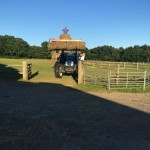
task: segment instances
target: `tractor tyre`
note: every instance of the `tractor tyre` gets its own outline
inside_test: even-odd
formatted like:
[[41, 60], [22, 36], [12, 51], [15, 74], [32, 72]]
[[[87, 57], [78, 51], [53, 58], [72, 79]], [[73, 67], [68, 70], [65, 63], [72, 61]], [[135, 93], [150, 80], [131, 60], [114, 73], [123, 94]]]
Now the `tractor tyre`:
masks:
[[55, 66], [55, 77], [58, 78], [62, 78], [63, 77], [63, 73], [62, 70], [63, 72], [63, 68], [62, 64], [57, 63]]

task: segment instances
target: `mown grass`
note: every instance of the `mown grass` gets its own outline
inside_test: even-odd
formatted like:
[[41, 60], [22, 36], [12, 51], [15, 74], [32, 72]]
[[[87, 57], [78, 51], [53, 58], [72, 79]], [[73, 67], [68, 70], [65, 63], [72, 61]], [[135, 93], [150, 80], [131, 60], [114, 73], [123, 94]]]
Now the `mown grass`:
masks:
[[104, 92], [111, 93], [115, 92], [126, 93], [149, 93], [150, 91], [150, 86], [146, 87], [146, 88], [144, 91], [143, 88], [139, 87], [134, 88], [120, 89], [114, 89], [108, 90], [108, 88], [106, 87], [102, 87], [101, 85], [87, 84], [84, 85], [84, 84], [80, 85], [77, 85], [73, 87], [75, 88], [82, 91], [87, 92], [100, 92], [98, 93]]
[[[92, 83], [88, 83], [80, 85], [77, 85], [71, 75], [64, 75], [62, 79], [55, 78], [53, 66], [54, 66], [54, 62], [53, 62], [50, 60], [29, 59], [28, 59], [25, 60], [29, 63], [32, 63], [32, 74], [34, 74], [36, 75], [27, 82], [38, 82], [53, 83], [60, 84], [68, 86], [72, 86], [73, 88], [87, 92], [124, 92], [137, 93], [150, 92], [150, 86], [146, 87], [145, 91], [144, 89], [144, 92], [142, 88], [136, 88], [130, 89], [132, 88], [126, 89], [120, 89], [108, 91], [107, 84], [108, 70], [109, 72], [110, 68], [108, 67], [101, 68], [91, 67], [87, 67], [86, 65], [85, 71], [88, 76], [95, 76], [95, 74], [98, 76], [99, 80], [96, 79], [96, 84], [94, 83], [95, 81]], [[22, 75], [19, 74], [19, 72], [22, 72], [22, 67], [15, 67], [10, 65], [21, 65], [22, 63], [25, 59], [14, 59], [0, 58], [0, 78], [11, 80], [23, 81], [22, 79]], [[111, 69], [112, 70], [116, 71], [116, 67], [112, 68]], [[147, 67], [148, 69], [150, 68], [148, 67]], [[38, 73], [38, 74], [35, 73], [39, 72]], [[143, 69], [138, 69], [141, 70]], [[101, 83], [100, 81], [101, 79]]]
[[[146, 87], [145, 91], [144, 89], [143, 91], [143, 87], [130, 87], [126, 89], [112, 89], [108, 91], [108, 72], [110, 71], [114, 73], [116, 73], [118, 64], [120, 66], [119, 71], [120, 73], [124, 72], [125, 73], [133, 72], [133, 76], [135, 74], [139, 74], [139, 72], [142, 72], [147, 71], [147, 75], [150, 76], [150, 64], [146, 63], [138, 63], [138, 69], [136, 63], [126, 63], [124, 68], [124, 63], [116, 62], [105, 62], [91, 61], [86, 62], [86, 61], [83, 63], [85, 76], [84, 77], [85, 81], [85, 85], [78, 88], [80, 88], [89, 91], [98, 91], [119, 92], [126, 92], [137, 93], [150, 92], [150, 86]], [[99, 89], [101, 90], [98, 90]]]
[[[72, 77], [73, 76], [65, 76], [61, 79], [55, 78], [53, 66], [54, 66], [54, 62], [53, 62], [50, 60], [30, 59], [26, 59], [27, 63], [31, 63], [32, 65], [32, 74], [38, 74], [31, 79], [27, 81], [30, 82], [39, 82], [54, 83], [66, 85], [74, 85], [76, 84]], [[12, 59], [0, 58], [0, 63], [1, 65], [0, 69], [3, 68], [3, 72], [1, 69], [1, 78], [2, 78], [12, 80], [14, 79], [13, 75], [13, 71], [11, 74], [7, 73], [8, 71], [8, 68], [12, 68], [18, 71], [18, 72], [22, 72], [22, 67], [15, 67], [10, 65], [21, 65], [22, 63], [25, 59]], [[21, 76], [21, 78], [18, 79], [18, 81], [23, 81]], [[9, 76], [6, 78], [6, 73]], [[3, 65], [5, 65], [5, 68], [1, 66]]]

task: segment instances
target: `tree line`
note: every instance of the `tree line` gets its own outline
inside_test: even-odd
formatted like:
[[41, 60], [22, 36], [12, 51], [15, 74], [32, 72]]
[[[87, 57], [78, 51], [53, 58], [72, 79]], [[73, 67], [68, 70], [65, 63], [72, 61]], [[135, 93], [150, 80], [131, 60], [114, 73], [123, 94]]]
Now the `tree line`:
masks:
[[46, 59], [50, 59], [51, 56], [49, 51], [48, 50], [47, 46], [48, 42], [44, 41], [45, 42], [41, 43], [41, 46], [30, 46], [27, 42], [20, 38], [17, 38], [13, 36], [6, 35], [4, 36], [0, 35], [0, 57], [18, 58], [31, 58]]
[[111, 46], [101, 46], [88, 50], [87, 48], [85, 51], [86, 55], [86, 59], [89, 60], [93, 60], [110, 61], [114, 61], [131, 62], [150, 62], [150, 46], [146, 45], [141, 46], [137, 45], [136, 45], [132, 47], [122, 48], [123, 47], [118, 48], [115, 48]]
[[[150, 46], [146, 45], [141, 46], [137, 45], [136, 45], [132, 47], [122, 48], [123, 47], [117, 48], [113, 48], [115, 47], [104, 45], [106, 46], [99, 46], [92, 49], [85, 48], [87, 49], [85, 51], [86, 55], [85, 59], [90, 60], [110, 61], [115, 61], [134, 62], [150, 62]], [[0, 35], [0, 57], [25, 58], [31, 58], [46, 59], [50, 59], [51, 57], [51, 55], [47, 47], [48, 42], [46, 41], [45, 41], [41, 43], [41, 46], [30, 46], [27, 42], [20, 38], [17, 38], [13, 36], [6, 35], [4, 36]]]

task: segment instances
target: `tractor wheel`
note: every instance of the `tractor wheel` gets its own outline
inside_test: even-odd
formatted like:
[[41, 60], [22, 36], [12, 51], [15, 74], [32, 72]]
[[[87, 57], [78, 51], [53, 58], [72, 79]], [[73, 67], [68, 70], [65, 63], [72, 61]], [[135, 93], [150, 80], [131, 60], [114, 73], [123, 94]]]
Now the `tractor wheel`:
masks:
[[62, 64], [59, 64], [59, 63], [55, 65], [55, 77], [58, 78], [62, 78], [63, 76], [63, 72], [62, 74], [63, 69]]

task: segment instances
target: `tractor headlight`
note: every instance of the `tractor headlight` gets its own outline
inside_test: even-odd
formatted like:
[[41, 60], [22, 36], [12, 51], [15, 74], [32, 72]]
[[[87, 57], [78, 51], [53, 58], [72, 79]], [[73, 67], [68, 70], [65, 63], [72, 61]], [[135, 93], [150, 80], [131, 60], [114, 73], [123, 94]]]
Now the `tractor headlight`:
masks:
[[65, 62], [65, 66], [74, 66], [74, 62], [72, 61], [68, 62]]
[[68, 64], [69, 63], [65, 62], [65, 66], [68, 66]]
[[74, 62], [71, 62], [71, 66], [74, 66]]

